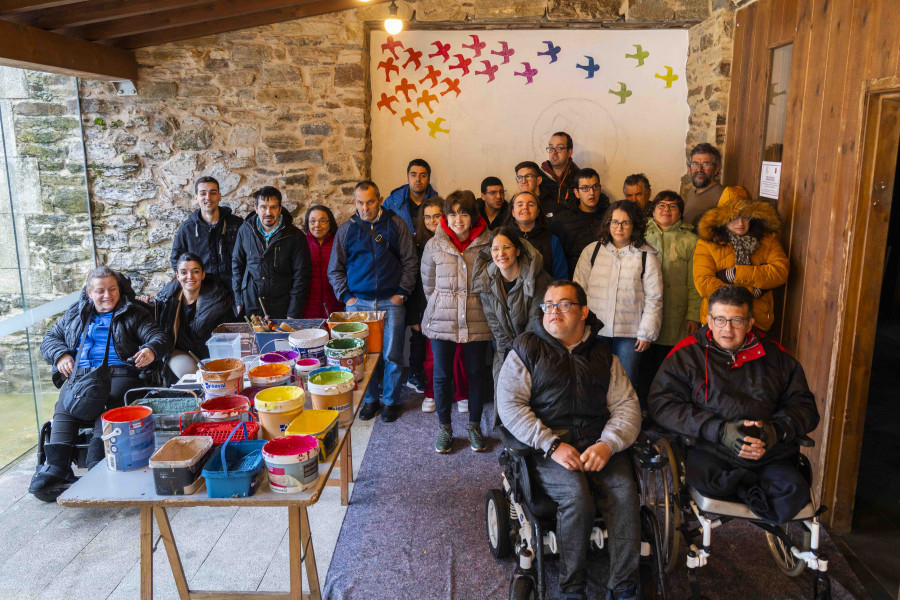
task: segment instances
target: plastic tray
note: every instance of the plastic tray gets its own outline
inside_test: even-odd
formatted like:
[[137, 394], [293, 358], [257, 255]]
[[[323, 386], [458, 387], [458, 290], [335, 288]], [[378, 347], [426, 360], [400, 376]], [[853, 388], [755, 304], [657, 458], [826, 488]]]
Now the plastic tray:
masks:
[[252, 496], [264, 478], [265, 466], [262, 450], [267, 441], [232, 441], [241, 432], [245, 437], [249, 435], [247, 423], [240, 423], [233, 428], [225, 441], [207, 462], [202, 472], [206, 482], [208, 496], [212, 498], [228, 498]]
[[[213, 443], [217, 446], [224, 443], [229, 438], [229, 434], [236, 432], [235, 441], [255, 440], [258, 436], [260, 425], [256, 422], [251, 420], [250, 422], [229, 421], [213, 422], [195, 422], [180, 430], [180, 436], [208, 436], [213, 439]], [[242, 424], [246, 426], [241, 431], [236, 431], [238, 426]], [[239, 411], [250, 415], [253, 420], [252, 414], [248, 411]], [[194, 411], [197, 413], [201, 413], [205, 411]], [[186, 415], [195, 413], [185, 413]]]
[[[180, 431], [179, 419], [181, 415], [185, 413], [198, 410], [200, 406], [200, 401], [197, 395], [191, 390], [147, 387], [128, 390], [124, 397], [124, 405], [148, 406], [153, 411], [156, 431]], [[144, 394], [137, 398], [133, 396]]]
[[[259, 355], [276, 350], [290, 350], [288, 339], [291, 332], [277, 332], [254, 332]], [[286, 323], [295, 329], [321, 329], [325, 321], [324, 319], [271, 319], [277, 326], [282, 323]], [[282, 344], [278, 344], [278, 340], [283, 340]]]

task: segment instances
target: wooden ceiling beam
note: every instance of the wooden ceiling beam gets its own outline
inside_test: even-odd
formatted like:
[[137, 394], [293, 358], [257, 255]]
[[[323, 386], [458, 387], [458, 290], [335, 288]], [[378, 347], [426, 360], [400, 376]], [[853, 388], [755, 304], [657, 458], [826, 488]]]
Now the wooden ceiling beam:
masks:
[[133, 49], [189, 39], [232, 31], [251, 28], [313, 16], [382, 3], [390, 0], [374, 0], [364, 5], [358, 0], [319, 0], [313, 3], [247, 14], [242, 16], [211, 20], [193, 25], [180, 26], [153, 32], [128, 36], [111, 40], [111, 45], [121, 48]]
[[76, 5], [47, 9], [11, 16], [10, 20], [46, 30], [55, 30], [67, 27], [74, 27], [129, 17], [152, 14], [166, 10], [185, 8], [208, 2], [212, 0], [89, 0]]
[[84, 0], [0, 0], [0, 15], [52, 8], [84, 2]]
[[133, 54], [128, 51], [61, 35], [35, 28], [0, 20], [0, 65], [44, 71], [93, 79], [110, 80], [137, 80], [137, 64]]

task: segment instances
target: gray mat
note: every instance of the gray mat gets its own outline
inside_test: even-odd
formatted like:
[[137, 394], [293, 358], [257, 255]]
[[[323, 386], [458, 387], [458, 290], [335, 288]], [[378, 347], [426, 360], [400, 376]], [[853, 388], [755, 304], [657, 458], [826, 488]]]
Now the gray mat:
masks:
[[[437, 416], [419, 411], [422, 395], [406, 394], [404, 414], [395, 423], [375, 423], [326, 579], [325, 596], [328, 600], [409, 599], [425, 600], [506, 599], [514, 562], [496, 560], [490, 555], [485, 531], [484, 502], [486, 491], [500, 485], [499, 444], [495, 437], [489, 438], [489, 452], [473, 453], [464, 438], [468, 415], [453, 412], [455, 442], [453, 454], [439, 455], [432, 450], [437, 431]], [[714, 531], [710, 564], [700, 572], [705, 595], [711, 599], [724, 598], [798, 599], [812, 597], [812, 573], [808, 571], [793, 580], [778, 571], [768, 551], [764, 534], [753, 526], [734, 521]], [[834, 599], [867, 598], [865, 591], [829, 538], [822, 543], [829, 557]], [[602, 599], [607, 573], [607, 556], [598, 552], [590, 572], [589, 597]], [[688, 592], [685, 566], [668, 577], [670, 598], [687, 598]], [[547, 569], [548, 598], [558, 598], [556, 563], [550, 562]]]

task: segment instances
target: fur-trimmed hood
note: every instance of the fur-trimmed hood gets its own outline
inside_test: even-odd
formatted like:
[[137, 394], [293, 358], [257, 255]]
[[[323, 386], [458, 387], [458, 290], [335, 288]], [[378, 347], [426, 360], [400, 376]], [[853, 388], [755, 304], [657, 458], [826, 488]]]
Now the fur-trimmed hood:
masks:
[[746, 189], [741, 186], [726, 187], [716, 207], [709, 210], [704, 214], [699, 223], [698, 230], [699, 237], [704, 240], [720, 243], [727, 239], [726, 226], [732, 220], [741, 216], [749, 217], [751, 221], [749, 235], [756, 233], [760, 238], [763, 234], [779, 231], [781, 226], [780, 219], [776, 210], [770, 203], [763, 201], [755, 201], [751, 199]]

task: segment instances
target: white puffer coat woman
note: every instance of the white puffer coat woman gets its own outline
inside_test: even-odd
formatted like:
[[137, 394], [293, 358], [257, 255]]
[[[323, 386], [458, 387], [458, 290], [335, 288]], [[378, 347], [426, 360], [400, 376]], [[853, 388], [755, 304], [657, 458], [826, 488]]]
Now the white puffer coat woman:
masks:
[[473, 289], [474, 264], [480, 251], [489, 245], [490, 231], [485, 227], [463, 252], [459, 250], [443, 227], [439, 227], [434, 236], [425, 246], [421, 264], [421, 277], [427, 303], [422, 322], [422, 330], [427, 338], [463, 343], [493, 340], [492, 334], [483, 310], [480, 297]]

